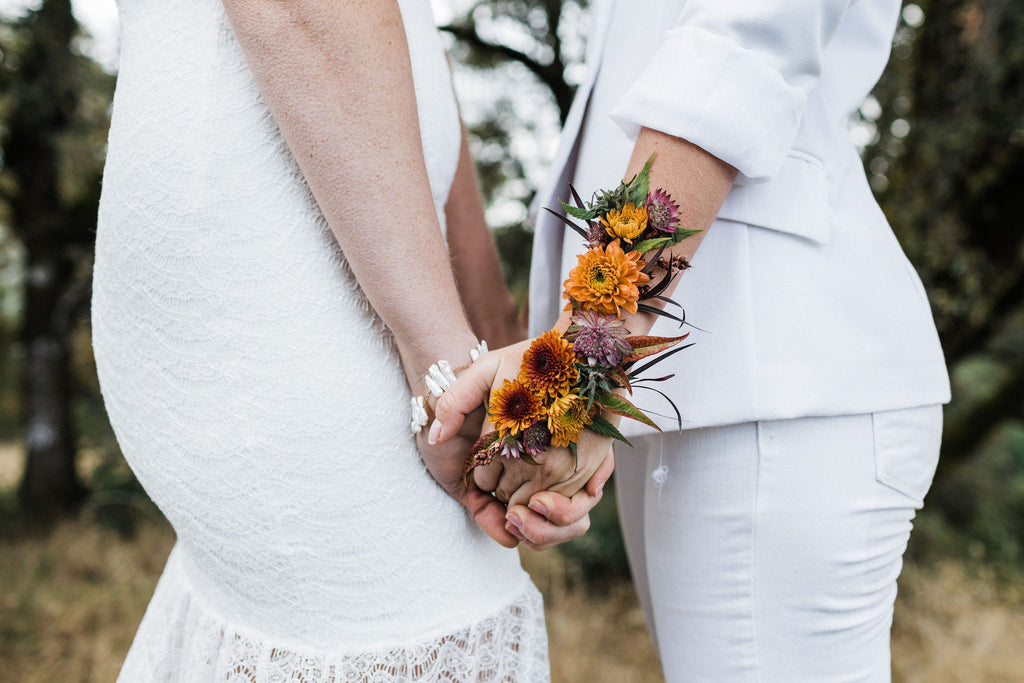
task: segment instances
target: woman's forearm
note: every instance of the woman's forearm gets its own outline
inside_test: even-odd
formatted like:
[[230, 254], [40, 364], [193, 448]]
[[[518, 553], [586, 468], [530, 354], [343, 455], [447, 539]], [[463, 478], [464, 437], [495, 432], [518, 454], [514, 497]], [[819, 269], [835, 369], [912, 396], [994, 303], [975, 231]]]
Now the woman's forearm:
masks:
[[[703, 231], [684, 240], [663, 254], [664, 258], [679, 256], [691, 261], [729, 193], [737, 174], [736, 169], [688, 141], [658, 131], [643, 128], [638, 136], [624, 178], [631, 179], [640, 171], [651, 154], [656, 154], [650, 173], [650, 188], [663, 188], [680, 207], [680, 227]], [[633, 334], [648, 334], [656, 319], [654, 314], [640, 312], [636, 314], [625, 314], [626, 326]], [[557, 328], [563, 331], [569, 327], [570, 312], [564, 310], [557, 323]], [[678, 275], [661, 295], [668, 298], [686, 275]], [[661, 301], [653, 300], [645, 302], [653, 306], [662, 307]]]
[[437, 219], [425, 168], [410, 61], [401, 13], [395, 0], [366, 0], [356, 3], [324, 3], [317, 0], [223, 0], [228, 16], [264, 98], [335, 237], [369, 301], [395, 335], [409, 378], [417, 376], [439, 357], [457, 363], [466, 360], [474, 339], [461, 305]]

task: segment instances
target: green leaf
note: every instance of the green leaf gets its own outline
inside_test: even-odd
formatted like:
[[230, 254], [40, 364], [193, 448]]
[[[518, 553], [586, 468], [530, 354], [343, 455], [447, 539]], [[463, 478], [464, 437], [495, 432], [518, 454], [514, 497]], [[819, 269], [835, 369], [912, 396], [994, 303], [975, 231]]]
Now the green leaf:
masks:
[[675, 245], [690, 237], [703, 232], [703, 230], [695, 229], [679, 229], [672, 235], [670, 244], [674, 246]]
[[683, 340], [687, 338], [689, 333], [680, 336], [674, 337], [636, 336], [629, 337], [625, 340], [630, 343], [634, 351], [623, 359], [623, 363], [634, 362], [668, 349], [674, 346]]
[[574, 458], [574, 465], [573, 474], [575, 474], [578, 468], [578, 443], [570, 441], [568, 447]]
[[595, 415], [592, 423], [587, 428], [601, 436], [609, 437], [622, 442], [631, 447], [633, 446], [629, 440], [609, 421], [601, 415]]
[[567, 215], [577, 219], [589, 221], [596, 218], [597, 214], [594, 210], [578, 207], [568, 204], [563, 201], [561, 203]]
[[632, 388], [630, 380], [626, 372], [620, 367], [612, 369], [608, 374], [608, 377], [625, 389], [630, 393], [632, 393]]
[[649, 189], [649, 176], [652, 163], [655, 157], [653, 152], [646, 162], [642, 170], [638, 173], [636, 177], [628, 183], [629, 187], [628, 201], [637, 206], [645, 205]]
[[630, 191], [629, 186], [625, 183], [621, 182], [613, 191], [602, 190], [595, 194], [595, 200], [591, 206], [596, 216], [602, 217], [613, 210], [621, 210], [629, 200]]
[[609, 412], [633, 419], [648, 425], [661, 432], [660, 427], [644, 414], [630, 402], [622, 397], [612, 393], [606, 393], [598, 398], [598, 404]]
[[673, 242], [671, 237], [664, 237], [662, 238], [657, 238], [645, 240], [633, 246], [633, 250], [641, 253], [642, 254]]

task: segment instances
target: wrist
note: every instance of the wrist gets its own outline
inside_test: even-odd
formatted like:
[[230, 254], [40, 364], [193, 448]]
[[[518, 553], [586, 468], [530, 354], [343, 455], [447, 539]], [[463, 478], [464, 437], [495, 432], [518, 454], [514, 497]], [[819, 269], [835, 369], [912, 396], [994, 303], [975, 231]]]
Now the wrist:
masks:
[[[639, 335], [641, 336], [649, 334], [657, 319], [655, 314], [644, 312], [639, 312], [635, 314], [625, 314], [624, 320], [625, 327], [629, 330], [631, 335]], [[648, 304], [663, 308], [663, 306], [657, 306], [658, 302], [653, 302], [647, 301]]]
[[[630, 335], [640, 336], [647, 335], [653, 327], [657, 319], [655, 314], [643, 312], [639, 312], [635, 314], [623, 314], [624, 327], [629, 331]], [[571, 323], [572, 311], [563, 311], [556, 322], [553, 329], [558, 330], [560, 334], [564, 335], [568, 329]]]
[[490, 306], [485, 314], [471, 320], [472, 327], [479, 337], [487, 340], [492, 348], [502, 348], [523, 340], [526, 336], [525, 330], [519, 319], [518, 307], [511, 296], [506, 296], [503, 300], [495, 301], [494, 305]]
[[479, 345], [487, 341], [476, 337], [469, 329], [459, 333], [450, 335], [433, 343], [421, 343], [414, 349], [399, 350], [411, 392], [415, 395], [430, 393], [430, 387], [426, 379], [431, 373], [431, 368], [438, 365], [442, 361], [448, 365], [456, 375], [471, 364], [479, 352]]

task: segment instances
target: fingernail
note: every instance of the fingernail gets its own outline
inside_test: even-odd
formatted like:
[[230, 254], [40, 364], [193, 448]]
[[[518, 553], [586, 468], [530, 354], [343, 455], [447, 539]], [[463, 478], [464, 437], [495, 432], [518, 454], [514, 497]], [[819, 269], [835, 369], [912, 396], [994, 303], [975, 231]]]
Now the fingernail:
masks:
[[548, 516], [549, 512], [548, 508], [538, 501], [531, 501], [529, 504], [529, 508], [542, 516], [546, 518]]
[[521, 532], [516, 527], [509, 523], [505, 527], [508, 532], [518, 540], [521, 542], [525, 541], [525, 538]]
[[523, 528], [523, 522], [519, 516], [513, 513], [508, 513], [505, 520], [516, 528], [520, 530]]
[[436, 417], [430, 428], [428, 435], [428, 442], [431, 446], [435, 444], [440, 436], [442, 428], [442, 423]]
[[596, 491], [596, 495], [600, 495], [602, 492], [604, 488], [607, 481], [600, 483]]

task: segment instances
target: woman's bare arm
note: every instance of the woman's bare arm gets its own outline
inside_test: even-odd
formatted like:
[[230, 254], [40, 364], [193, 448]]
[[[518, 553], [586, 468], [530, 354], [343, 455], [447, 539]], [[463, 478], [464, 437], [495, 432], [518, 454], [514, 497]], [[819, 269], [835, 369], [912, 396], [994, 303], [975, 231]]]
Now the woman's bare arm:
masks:
[[393, 332], [412, 383], [439, 357], [460, 364], [476, 339], [464, 315], [437, 220], [425, 168], [409, 54], [401, 14], [395, 0], [325, 3], [318, 0], [224, 0], [224, 5], [261, 92], [359, 282], [373, 306]]
[[[421, 378], [431, 363], [443, 358], [457, 365], [467, 362], [476, 340], [463, 311], [438, 222], [424, 162], [410, 61], [400, 9], [394, 0], [328, 3], [317, 0], [222, 0], [250, 68], [270, 110], [346, 258], [369, 301], [394, 334], [412, 391], [426, 393]], [[504, 528], [504, 506], [490, 496], [462, 482], [461, 465], [482, 419], [477, 411], [475, 431], [440, 447], [427, 444], [423, 432], [418, 443], [428, 469], [444, 488], [470, 511], [478, 524], [500, 543], [514, 546], [516, 541]]]

